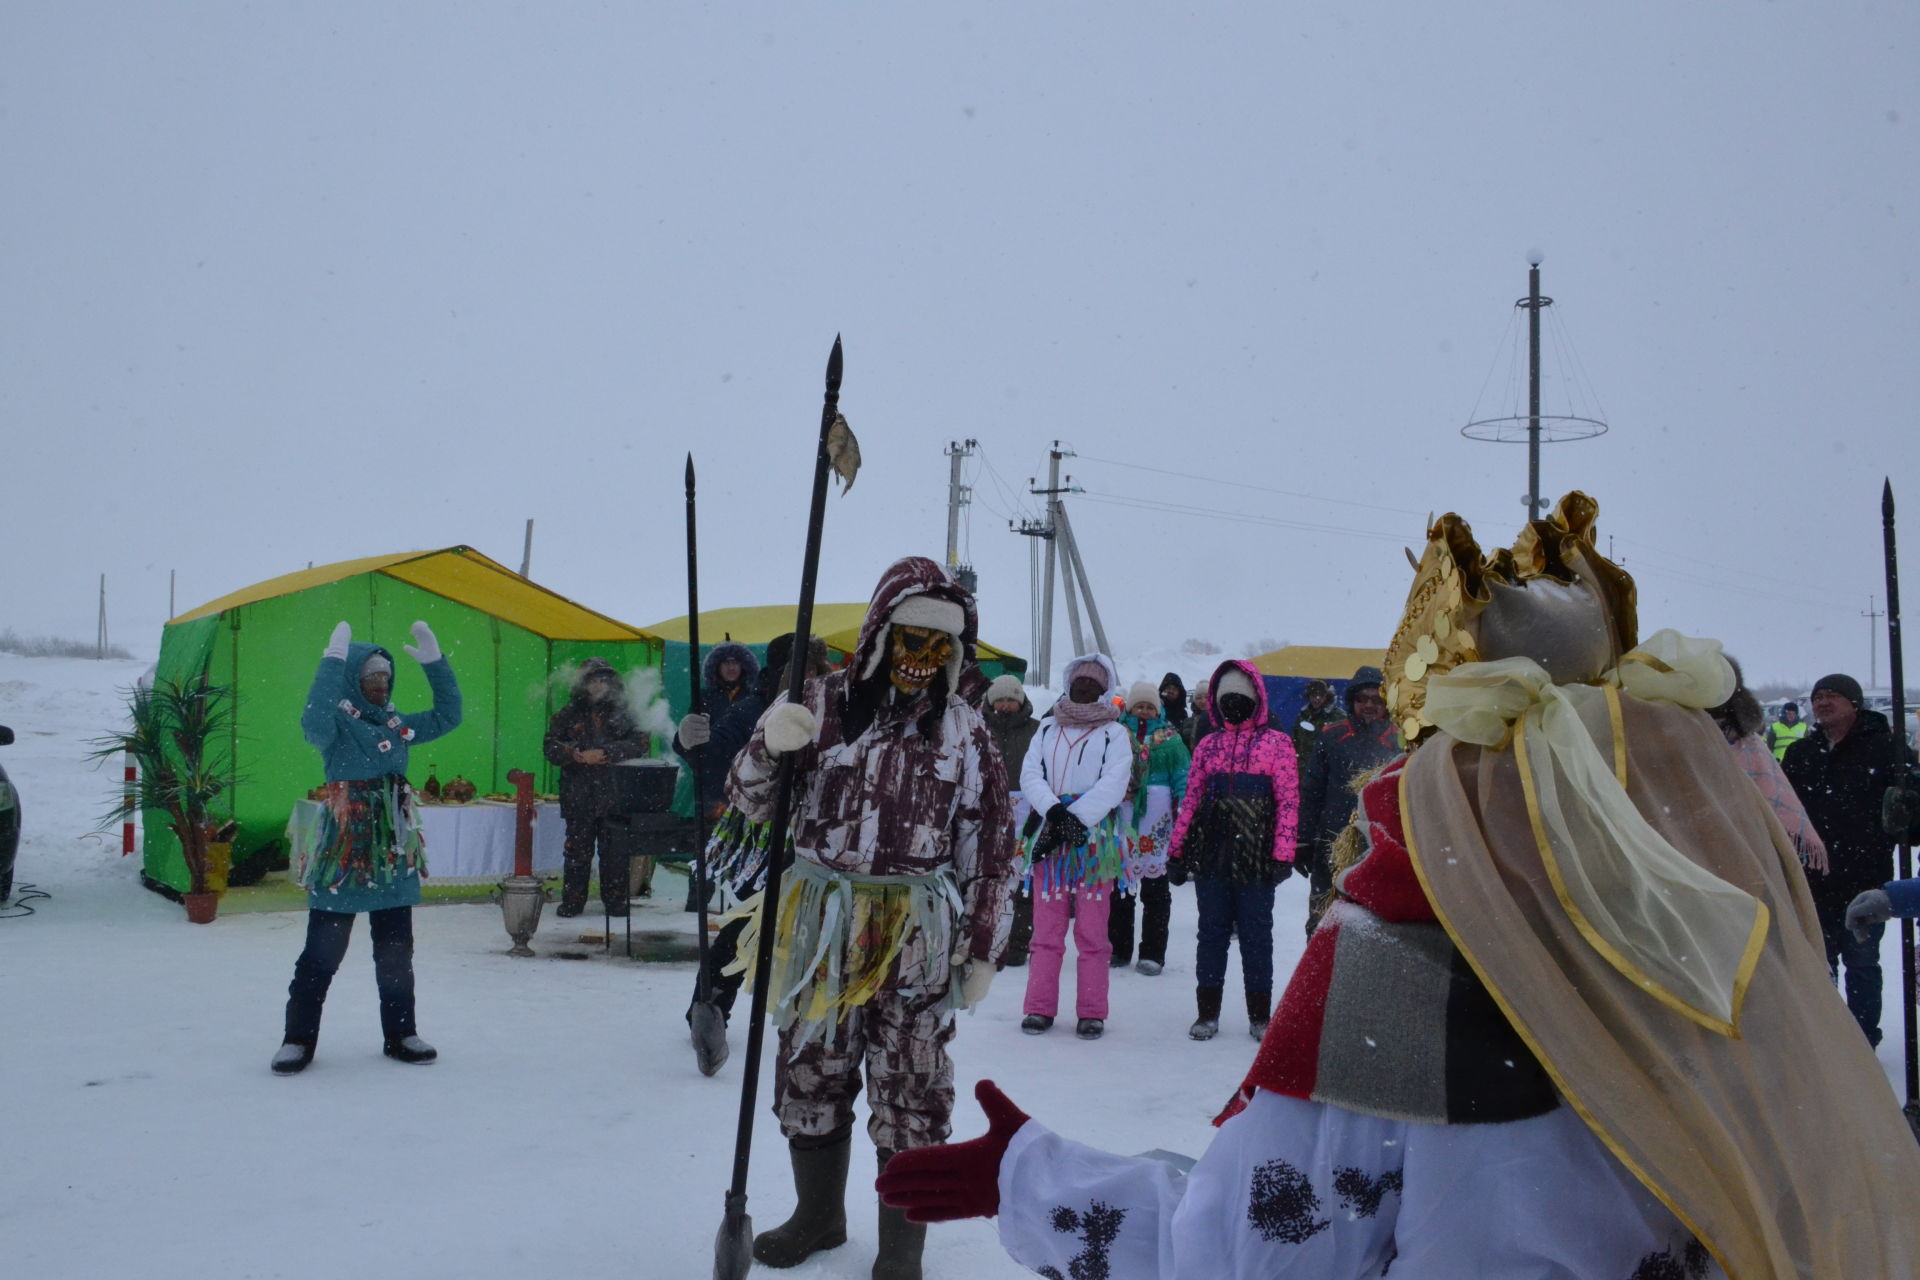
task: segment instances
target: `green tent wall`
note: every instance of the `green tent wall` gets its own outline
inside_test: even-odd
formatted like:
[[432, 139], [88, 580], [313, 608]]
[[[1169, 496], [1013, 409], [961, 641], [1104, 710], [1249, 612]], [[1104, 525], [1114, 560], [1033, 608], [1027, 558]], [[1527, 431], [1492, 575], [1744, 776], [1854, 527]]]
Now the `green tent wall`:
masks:
[[[662, 641], [535, 587], [467, 547], [388, 560], [441, 588], [434, 591], [376, 568], [182, 618], [165, 626], [156, 676], [179, 681], [206, 669], [212, 681], [235, 689], [230, 755], [237, 780], [225, 812], [239, 823], [233, 849], [235, 867], [280, 848], [293, 804], [324, 780], [320, 757], [304, 740], [298, 723], [328, 635], [343, 618], [352, 624], [355, 638], [382, 644], [395, 655], [394, 702], [403, 711], [425, 710], [431, 699], [419, 667], [402, 653], [414, 619], [431, 624], [461, 686], [465, 716], [459, 730], [410, 752], [409, 777], [418, 786], [432, 769], [443, 783], [460, 774], [484, 792], [511, 791], [506, 775], [515, 768], [532, 771], [543, 794], [557, 790], [558, 771], [541, 754], [546, 723], [569, 694], [563, 674], [588, 656], [601, 656], [627, 676], [661, 666]], [[189, 880], [179, 847], [162, 814], [145, 814], [144, 872], [159, 884], [184, 892]], [[580, 630], [596, 638], [544, 634], [500, 616], [517, 612], [549, 631]], [[422, 572], [422, 556], [460, 556], [466, 563], [443, 566], [448, 572]], [[541, 609], [515, 611], [510, 602], [517, 591], [541, 592]], [[511, 577], [517, 588], [495, 581], [495, 572]], [[325, 576], [324, 568], [288, 578]], [[568, 627], [575, 614], [585, 625]]]

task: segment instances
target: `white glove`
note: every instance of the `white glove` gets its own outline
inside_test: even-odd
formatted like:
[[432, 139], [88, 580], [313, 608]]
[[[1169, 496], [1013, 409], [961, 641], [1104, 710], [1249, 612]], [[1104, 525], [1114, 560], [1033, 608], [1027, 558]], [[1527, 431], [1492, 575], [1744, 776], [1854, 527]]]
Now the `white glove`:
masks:
[[767, 712], [761, 723], [763, 740], [769, 754], [777, 757], [804, 748], [813, 742], [818, 726], [814, 717], [805, 706], [792, 703], [780, 703]]
[[690, 713], [681, 720], [678, 727], [677, 734], [680, 744], [687, 749], [697, 748], [707, 743], [711, 736], [711, 718], [703, 713]]
[[993, 965], [984, 961], [975, 960], [968, 963], [960, 972], [961, 998], [965, 1007], [970, 1009], [978, 1006], [984, 999], [996, 975], [996, 970]]
[[336, 658], [344, 660], [347, 656], [351, 637], [351, 627], [349, 622], [343, 620], [336, 625], [332, 632], [327, 646], [323, 652], [323, 658]]
[[409, 646], [403, 646], [403, 652], [423, 666], [440, 660], [443, 655], [437, 640], [429, 626], [423, 619], [413, 623], [410, 629], [416, 644]]
[[1868, 889], [1856, 896], [1849, 905], [1845, 914], [1845, 924], [1858, 941], [1866, 942], [1869, 938], [1867, 931], [1871, 927], [1886, 924], [1892, 917], [1892, 906], [1889, 895], [1882, 889]]

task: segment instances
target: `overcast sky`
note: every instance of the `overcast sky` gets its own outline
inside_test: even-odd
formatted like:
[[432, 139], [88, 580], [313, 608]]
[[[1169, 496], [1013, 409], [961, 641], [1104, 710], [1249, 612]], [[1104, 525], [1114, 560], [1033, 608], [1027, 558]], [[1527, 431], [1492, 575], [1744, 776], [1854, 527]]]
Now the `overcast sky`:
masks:
[[313, 562], [465, 542], [517, 567], [524, 520], [535, 518], [534, 577], [594, 608], [640, 624], [684, 613], [682, 459], [691, 447], [702, 477], [702, 599], [711, 607], [794, 598], [823, 365], [835, 332], [846, 335], [844, 405], [867, 459], [853, 493], [829, 507], [820, 598], [862, 599], [895, 555], [944, 553], [948, 440], [978, 439], [966, 552], [980, 572], [985, 637], [1024, 653], [1029, 642], [1028, 541], [1005, 531], [1056, 437], [1074, 451], [1071, 509], [1114, 647], [1124, 655], [1186, 640], [1384, 645], [1398, 617], [1428, 511], [1459, 510], [1489, 546], [1510, 540], [1524, 511], [1525, 449], [1463, 440], [1467, 418], [1525, 411], [1512, 370], [1528, 251], [1541, 250], [1551, 310], [1545, 411], [1603, 414], [1609, 434], [1543, 452], [1543, 492], [1586, 488], [1641, 592], [1642, 623], [1721, 637], [1757, 679], [1868, 671], [1869, 596], [1884, 606], [1878, 497], [1885, 474], [1906, 503], [1908, 563], [1920, 567], [1920, 233], [1920, 8], [1908, 3], [1111, 5], [163, 4], [17, 0], [0, 7], [1, 627], [92, 638], [99, 573], [107, 574], [114, 640], [153, 653], [176, 569], [180, 609]]

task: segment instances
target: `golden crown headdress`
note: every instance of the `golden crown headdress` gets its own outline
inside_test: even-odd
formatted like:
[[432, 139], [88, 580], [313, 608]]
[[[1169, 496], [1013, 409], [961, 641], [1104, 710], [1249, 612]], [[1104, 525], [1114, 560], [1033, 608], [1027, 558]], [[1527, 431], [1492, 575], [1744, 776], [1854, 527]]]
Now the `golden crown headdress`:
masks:
[[1435, 730], [1424, 709], [1427, 679], [1434, 673], [1479, 660], [1475, 623], [1492, 599], [1492, 583], [1522, 586], [1530, 579], [1543, 578], [1565, 584], [1585, 579], [1599, 597], [1612, 627], [1616, 655], [1637, 645], [1637, 592], [1629, 574], [1597, 551], [1594, 528], [1599, 506], [1591, 497], [1575, 490], [1562, 498], [1547, 518], [1527, 521], [1511, 549], [1497, 549], [1490, 558], [1482, 553], [1467, 522], [1451, 511], [1432, 523], [1400, 623], [1387, 652], [1383, 697], [1409, 748]]

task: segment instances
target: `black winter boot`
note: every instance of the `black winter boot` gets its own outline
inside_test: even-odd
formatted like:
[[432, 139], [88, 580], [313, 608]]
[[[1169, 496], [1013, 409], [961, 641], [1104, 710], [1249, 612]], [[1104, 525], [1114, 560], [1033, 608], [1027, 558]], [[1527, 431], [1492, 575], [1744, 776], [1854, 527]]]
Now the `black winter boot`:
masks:
[[[921, 1262], [926, 1231], [925, 1225], [907, 1222], [904, 1211], [886, 1206], [883, 1201], [880, 1205], [878, 1222], [879, 1238], [878, 1252], [871, 1274], [872, 1280], [922, 1280]], [[884, 1173], [893, 1153], [882, 1149], [878, 1154], [878, 1170]]]
[[1222, 987], [1201, 987], [1196, 989], [1198, 1017], [1189, 1030], [1190, 1038], [1203, 1041], [1212, 1039], [1218, 1033], [1222, 996]]
[[752, 1247], [755, 1260], [771, 1268], [792, 1268], [819, 1251], [836, 1247], [846, 1242], [845, 1192], [851, 1143], [851, 1128], [824, 1137], [789, 1139], [789, 1146], [798, 1203], [793, 1215], [781, 1225], [756, 1236]]
[[560, 903], [556, 908], [556, 916], [563, 918], [577, 917], [583, 913], [588, 894], [592, 868], [590, 859], [567, 859], [563, 864], [562, 890]]
[[1271, 993], [1267, 991], [1247, 991], [1246, 1002], [1249, 1019], [1249, 1032], [1253, 1039], [1260, 1040], [1264, 1038], [1271, 1018]]
[[310, 1042], [287, 1041], [283, 1043], [271, 1060], [271, 1069], [275, 1074], [286, 1075], [298, 1074], [310, 1064], [314, 1055], [314, 1044]]

